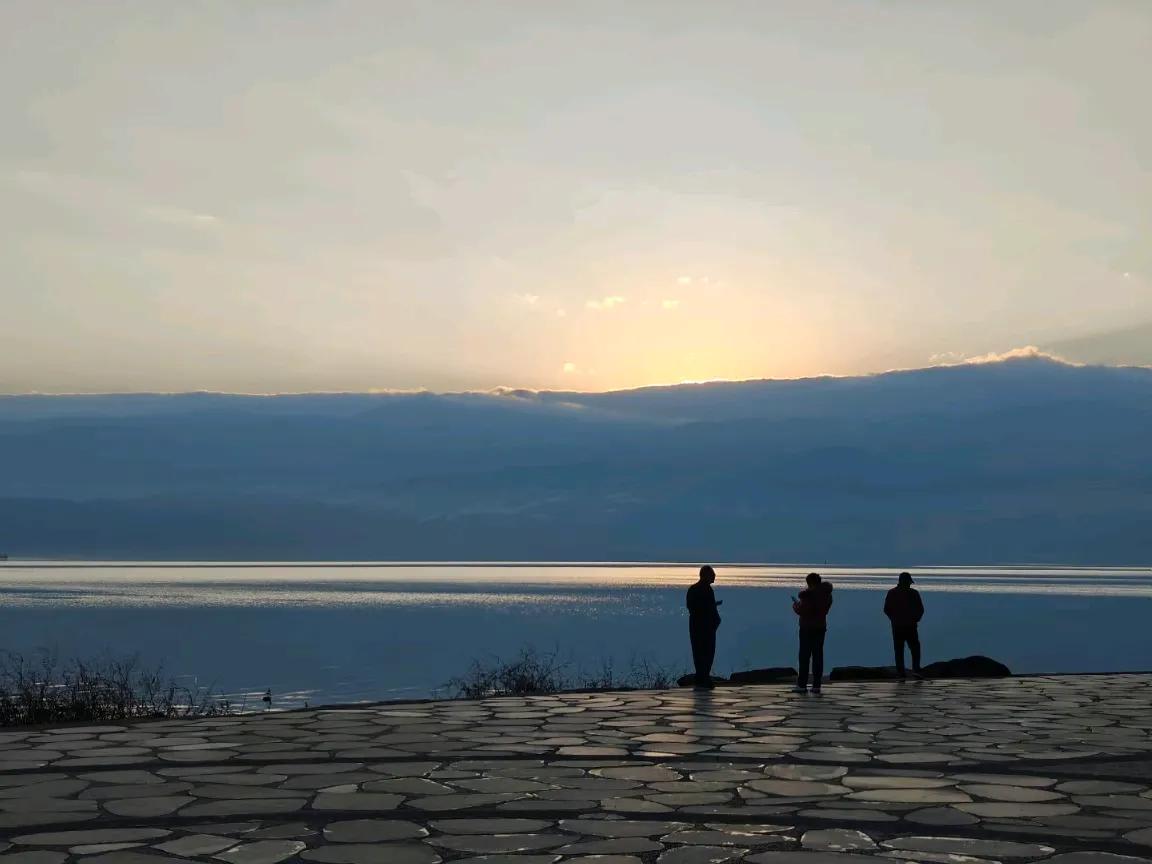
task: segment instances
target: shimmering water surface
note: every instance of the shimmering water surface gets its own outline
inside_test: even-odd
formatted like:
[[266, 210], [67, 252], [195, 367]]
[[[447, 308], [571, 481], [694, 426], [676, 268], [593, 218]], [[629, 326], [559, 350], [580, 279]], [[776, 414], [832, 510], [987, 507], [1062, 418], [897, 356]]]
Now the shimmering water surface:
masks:
[[[686, 671], [689, 661], [682, 593], [695, 576], [688, 565], [236, 564], [9, 562], [0, 565], [0, 648], [27, 653], [46, 647], [64, 656], [136, 652], [148, 662], [162, 662], [170, 674], [238, 697], [271, 689], [278, 706], [435, 695], [449, 678], [465, 670], [473, 658], [509, 657], [526, 645], [558, 652], [575, 666], [598, 667], [608, 659], [620, 670], [638, 658]], [[914, 571], [928, 610], [922, 629], [927, 661], [982, 652], [1002, 660], [1018, 672], [1152, 670], [1152, 569], [934, 567]], [[795, 624], [789, 603], [808, 568], [777, 566], [720, 566], [717, 596], [725, 601], [717, 657], [718, 672], [768, 665], [794, 665]], [[837, 586], [827, 646], [828, 665], [892, 663], [882, 592], [894, 583], [895, 571], [827, 568], [820, 571]]]

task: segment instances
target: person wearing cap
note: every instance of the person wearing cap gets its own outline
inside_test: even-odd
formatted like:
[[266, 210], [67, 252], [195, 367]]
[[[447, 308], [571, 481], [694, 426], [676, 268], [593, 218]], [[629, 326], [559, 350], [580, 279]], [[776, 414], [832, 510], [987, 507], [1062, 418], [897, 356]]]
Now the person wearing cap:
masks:
[[698, 581], [687, 590], [686, 603], [689, 614], [689, 632], [695, 671], [695, 687], [712, 688], [711, 670], [715, 655], [716, 639], [716, 632], [721, 622], [717, 607], [724, 601], [716, 601], [712, 585], [716, 579], [715, 570], [710, 566], [706, 565], [700, 568]]
[[884, 612], [891, 624], [896, 666], [898, 677], [902, 680], [907, 677], [904, 658], [904, 646], [906, 643], [911, 653], [913, 677], [921, 678], [921, 649], [918, 631], [918, 625], [924, 614], [924, 607], [919, 592], [912, 587], [913, 580], [909, 572], [903, 572], [899, 574], [897, 586], [887, 592], [884, 607]]

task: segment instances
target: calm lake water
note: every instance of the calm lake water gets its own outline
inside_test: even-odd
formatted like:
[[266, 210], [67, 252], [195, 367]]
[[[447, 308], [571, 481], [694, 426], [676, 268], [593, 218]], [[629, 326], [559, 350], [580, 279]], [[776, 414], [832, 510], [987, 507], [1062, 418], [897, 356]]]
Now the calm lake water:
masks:
[[[162, 663], [169, 674], [253, 703], [270, 687], [277, 706], [420, 697], [441, 693], [447, 679], [466, 670], [473, 658], [510, 657], [529, 644], [591, 669], [610, 659], [619, 670], [637, 658], [687, 671], [690, 665], [683, 597], [696, 572], [688, 565], [561, 565], [227, 564], [8, 562], [0, 565], [0, 649], [27, 653], [50, 648], [63, 657], [135, 653], [149, 663]], [[998, 658], [1018, 672], [1152, 671], [1152, 571], [1145, 569], [936, 568], [914, 570], [928, 612], [921, 628], [926, 661], [980, 653]], [[717, 599], [724, 599], [716, 671], [794, 664], [795, 624], [789, 597], [801, 587], [806, 568], [779, 566], [718, 566]], [[890, 644], [881, 593], [894, 583], [895, 571], [824, 569], [836, 589], [826, 652], [826, 665], [890, 665]]]

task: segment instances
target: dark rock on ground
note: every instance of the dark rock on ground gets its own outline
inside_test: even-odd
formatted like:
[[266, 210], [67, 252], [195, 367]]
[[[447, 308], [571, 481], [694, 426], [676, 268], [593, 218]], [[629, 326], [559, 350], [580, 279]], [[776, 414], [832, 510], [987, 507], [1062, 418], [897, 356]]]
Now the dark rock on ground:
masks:
[[732, 673], [729, 679], [730, 683], [739, 685], [790, 682], [794, 681], [798, 674], [796, 668], [784, 667], [771, 667], [741, 671]]
[[1011, 675], [1009, 668], [1003, 664], [985, 656], [977, 655], [969, 657], [936, 662], [923, 667], [922, 672], [925, 677], [932, 678], [988, 678], [1007, 677]]
[[[696, 682], [696, 675], [691, 673], [680, 677], [677, 682], [679, 686], [694, 686]], [[714, 686], [719, 686], [729, 685], [730, 681], [722, 677], [712, 676], [711, 680]]]
[[829, 675], [829, 680], [836, 681], [891, 680], [898, 678], [895, 667], [844, 666], [834, 668]]

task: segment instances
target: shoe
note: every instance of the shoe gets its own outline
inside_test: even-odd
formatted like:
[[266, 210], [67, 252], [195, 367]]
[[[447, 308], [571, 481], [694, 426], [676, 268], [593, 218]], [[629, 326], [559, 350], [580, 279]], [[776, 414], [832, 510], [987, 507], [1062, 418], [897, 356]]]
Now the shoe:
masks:
[[812, 686], [811, 691], [812, 695], [821, 695], [822, 691], [820, 686]]
[[923, 680], [924, 678], [923, 674], [919, 670], [915, 670], [911, 673], [911, 677], [915, 680]]
[[792, 688], [792, 692], [797, 693], [807, 693], [807, 687], [797, 685]]

